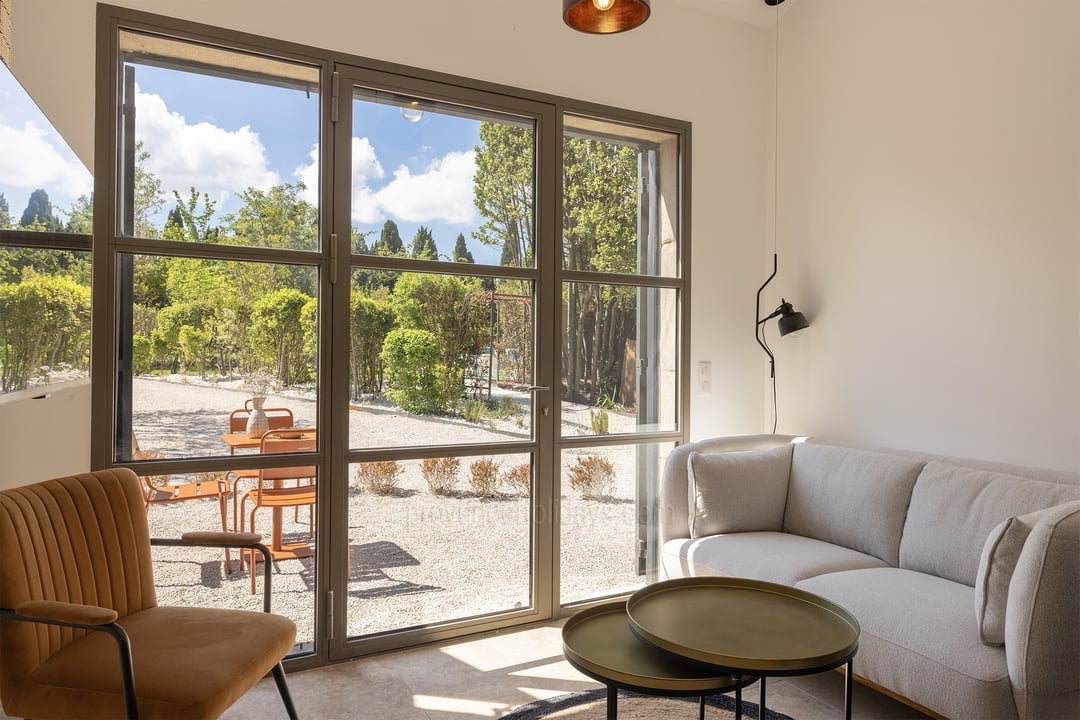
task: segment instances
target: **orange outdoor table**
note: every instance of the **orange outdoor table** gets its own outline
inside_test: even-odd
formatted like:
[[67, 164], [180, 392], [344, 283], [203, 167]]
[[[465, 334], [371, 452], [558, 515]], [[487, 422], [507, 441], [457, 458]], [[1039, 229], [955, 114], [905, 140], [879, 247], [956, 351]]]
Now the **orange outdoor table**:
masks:
[[[307, 542], [291, 543], [287, 544], [283, 543], [283, 531], [282, 508], [274, 506], [271, 510], [272, 516], [272, 529], [271, 542], [269, 549], [274, 560], [306, 557], [310, 557], [313, 553]], [[258, 449], [261, 444], [261, 438], [250, 436], [246, 433], [227, 433], [220, 436], [221, 440], [229, 447], [231, 455], [236, 449]], [[251, 471], [241, 471], [243, 477], [257, 478], [258, 474], [247, 474]], [[274, 480], [274, 488], [281, 488], [281, 480]], [[262, 555], [255, 555], [257, 561], [262, 559]], [[234, 502], [234, 528], [236, 510]], [[315, 433], [305, 433], [304, 437], [310, 435]]]

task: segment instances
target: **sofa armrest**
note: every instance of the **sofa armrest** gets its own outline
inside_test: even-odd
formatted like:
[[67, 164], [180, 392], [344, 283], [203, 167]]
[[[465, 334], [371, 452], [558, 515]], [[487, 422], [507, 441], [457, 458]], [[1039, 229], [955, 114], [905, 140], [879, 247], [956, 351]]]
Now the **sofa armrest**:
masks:
[[691, 452], [707, 453], [734, 452], [769, 449], [792, 442], [796, 436], [766, 434], [719, 436], [684, 444], [675, 448], [669, 455], [660, 482], [658, 511], [659, 541], [661, 545], [669, 540], [690, 537], [687, 462]]
[[1009, 673], [1019, 718], [1080, 717], [1080, 678], [1075, 670], [1080, 664], [1080, 599], [1076, 590], [1080, 585], [1080, 503], [1068, 503], [1050, 512], [1035, 525], [1025, 542], [1009, 585], [1005, 623], [1005, 649]]

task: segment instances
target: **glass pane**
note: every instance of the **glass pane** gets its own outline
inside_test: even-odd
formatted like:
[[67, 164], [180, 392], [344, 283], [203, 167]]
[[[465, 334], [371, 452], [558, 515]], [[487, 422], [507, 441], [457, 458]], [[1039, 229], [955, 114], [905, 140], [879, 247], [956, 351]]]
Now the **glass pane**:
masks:
[[533, 315], [533, 283], [522, 281], [492, 281], [470, 276], [354, 270], [351, 302], [350, 447], [362, 448], [508, 442], [532, 438], [532, 393], [525, 389], [532, 377]]
[[358, 88], [354, 90], [352, 148], [352, 203], [354, 253], [533, 268], [535, 261], [534, 203], [535, 181], [535, 122], [427, 100]]
[[570, 116], [566, 118], [566, 132], [563, 143], [564, 180], [563, 197], [563, 267], [570, 270], [678, 277], [678, 137], [672, 134]]
[[[274, 551], [272, 586], [272, 610], [293, 619], [298, 628], [295, 651], [312, 649], [314, 642], [313, 604], [316, 566], [314, 528], [314, 477], [295, 479], [287, 469], [263, 480], [266, 493], [259, 493], [259, 471], [215, 472], [143, 477], [150, 537], [175, 538], [188, 531], [252, 530], [251, 519], [254, 508], [254, 531], [263, 534], [265, 543]], [[238, 549], [176, 547], [155, 547], [152, 551], [158, 602], [163, 605], [222, 607], [262, 611], [264, 573], [261, 555], [257, 555], [253, 591], [250, 557]], [[265, 504], [272, 497], [277, 503], [289, 503], [275, 510]], [[298, 472], [312, 473], [314, 468], [292, 468]], [[155, 452], [146, 451], [147, 459], [153, 459]]]
[[83, 162], [76, 156], [4, 64], [0, 62], [0, 230], [9, 229], [91, 234], [92, 230], [92, 203], [93, 179]]
[[90, 252], [32, 248], [0, 247], [0, 395], [88, 378], [90, 333]]
[[[317, 334], [318, 322], [317, 269], [304, 266], [122, 254], [118, 261], [121, 286], [129, 285], [131, 302], [123, 302], [127, 291], [120, 289], [120, 367], [131, 366], [130, 374], [122, 372], [118, 390], [117, 459], [129, 459], [127, 441], [163, 452], [169, 457], [194, 457], [258, 451], [258, 436], [266, 429], [297, 426], [314, 427], [317, 417]], [[255, 404], [263, 404], [264, 419], [255, 410]]]
[[658, 477], [675, 443], [662, 443], [566, 450], [561, 455], [561, 601], [562, 605], [629, 592], [657, 579], [657, 501]]
[[318, 177], [319, 86], [317, 68], [252, 55], [132, 33], [121, 33], [122, 95], [125, 110], [120, 142], [117, 234], [179, 241], [301, 250], [318, 249]]
[[678, 380], [677, 292], [673, 290], [585, 283], [565, 283], [563, 287], [564, 319], [562, 378], [562, 436], [673, 430], [677, 428]]
[[349, 524], [348, 635], [356, 637], [529, 607], [532, 603], [531, 568], [531, 457], [526, 454], [479, 457], [454, 457], [352, 464], [349, 475]]

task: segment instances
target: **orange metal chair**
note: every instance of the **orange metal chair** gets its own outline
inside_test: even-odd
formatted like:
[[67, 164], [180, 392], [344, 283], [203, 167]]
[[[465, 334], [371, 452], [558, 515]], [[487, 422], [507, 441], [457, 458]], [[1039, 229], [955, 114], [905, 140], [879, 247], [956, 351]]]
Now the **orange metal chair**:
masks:
[[[169, 483], [169, 475], [140, 475], [147, 514], [152, 504], [169, 503], [190, 500], [217, 498], [220, 508], [222, 532], [227, 531], [227, 498], [230, 492], [225, 472], [197, 473], [193, 482], [177, 483]], [[165, 454], [155, 450], [141, 450], [133, 432], [131, 457], [132, 461], [163, 459]], [[225, 547], [225, 568], [227, 574], [232, 572], [231, 558], [229, 548]]]
[[162, 606], [157, 603], [150, 545], [251, 547], [270, 555], [258, 536], [213, 532], [186, 533], [181, 540], [150, 539], [140, 481], [130, 469], [118, 468], [66, 477], [0, 491], [0, 683], [0, 702], [11, 717], [216, 718], [271, 670], [289, 718], [297, 718], [281, 662], [294, 646], [297, 626], [290, 619], [270, 613], [270, 562], [266, 567], [263, 612], [219, 608]]
[[[244, 532], [246, 504], [250, 499], [252, 505], [249, 517], [251, 531], [254, 532], [256, 512], [261, 508], [270, 508], [278, 512], [283, 508], [308, 506], [313, 516], [316, 501], [315, 466], [291, 466], [278, 468], [266, 468], [258, 470], [256, 487], [246, 492], [241, 500], [238, 514], [233, 517], [239, 518], [240, 532]], [[264, 454], [314, 452], [316, 448], [315, 428], [272, 430], [263, 435], [260, 445], [260, 452]], [[273, 532], [272, 552], [280, 547], [281, 534], [280, 517], [278, 513]], [[254, 552], [243, 551], [245, 558], [250, 564], [252, 593], [255, 593]], [[309, 535], [314, 525], [309, 522]]]

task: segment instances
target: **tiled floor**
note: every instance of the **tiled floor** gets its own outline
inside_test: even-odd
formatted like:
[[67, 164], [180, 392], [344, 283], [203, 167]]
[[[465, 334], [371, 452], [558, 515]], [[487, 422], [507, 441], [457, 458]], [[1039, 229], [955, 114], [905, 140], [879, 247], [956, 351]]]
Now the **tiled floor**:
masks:
[[[519, 705], [538, 699], [601, 686], [573, 669], [562, 657], [560, 627], [553, 625], [499, 634], [478, 639], [367, 658], [289, 675], [289, 686], [301, 717], [323, 720], [357, 718], [376, 720], [476, 720], [500, 717]], [[768, 707], [800, 720], [830, 720], [843, 718], [843, 675], [831, 672], [813, 676], [769, 680], [767, 696]], [[927, 716], [857, 684], [852, 713], [857, 720], [924, 720]], [[285, 718], [285, 714], [273, 682], [265, 679], [222, 716], [228, 720]], [[747, 690], [746, 699], [756, 703], [758, 691], [756, 684]], [[693, 704], [687, 718], [697, 718], [697, 709]]]

